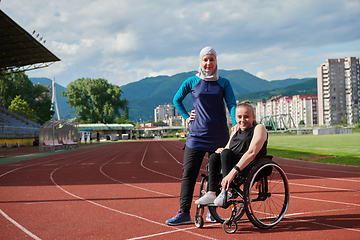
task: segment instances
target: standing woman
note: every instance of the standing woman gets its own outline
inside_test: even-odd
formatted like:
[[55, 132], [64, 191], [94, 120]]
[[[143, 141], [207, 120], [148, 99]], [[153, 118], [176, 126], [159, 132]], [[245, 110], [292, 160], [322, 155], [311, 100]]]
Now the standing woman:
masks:
[[[189, 133], [186, 142], [184, 156], [183, 174], [181, 183], [180, 200], [180, 209], [174, 217], [165, 222], [169, 225], [175, 225], [188, 224], [192, 223], [190, 215], [190, 211], [195, 184], [200, 170], [204, 155], [208, 152], [209, 156], [220, 146], [225, 146], [229, 138], [229, 132], [227, 124], [226, 114], [224, 100], [231, 115], [233, 123], [236, 123], [235, 114], [236, 100], [230, 82], [225, 78], [219, 77], [217, 63], [217, 55], [214, 49], [210, 47], [204, 47], [200, 53], [200, 66], [197, 74], [185, 80], [176, 94], [173, 101], [176, 108], [189, 125]], [[182, 102], [190, 92], [192, 96], [193, 108], [189, 116]]]

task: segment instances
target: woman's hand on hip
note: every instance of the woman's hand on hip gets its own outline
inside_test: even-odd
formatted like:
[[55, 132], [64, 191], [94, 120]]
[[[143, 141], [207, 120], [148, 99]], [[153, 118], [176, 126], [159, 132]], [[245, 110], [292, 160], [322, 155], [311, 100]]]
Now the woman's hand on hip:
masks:
[[189, 116], [186, 120], [187, 123], [191, 123], [190, 122], [195, 120], [196, 117], [195, 110], [192, 110], [190, 114], [190, 118]]

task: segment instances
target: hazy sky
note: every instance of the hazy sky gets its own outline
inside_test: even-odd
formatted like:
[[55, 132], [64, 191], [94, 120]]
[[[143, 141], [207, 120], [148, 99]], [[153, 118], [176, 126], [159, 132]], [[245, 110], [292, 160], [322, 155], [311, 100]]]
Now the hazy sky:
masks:
[[198, 53], [205, 46], [213, 46], [218, 54], [218, 68], [227, 70], [242, 69], [265, 80], [311, 77], [316, 77], [316, 68], [328, 58], [360, 57], [360, 0], [227, 0], [210, 1], [192, 0], [1, 0], [0, 7], [9, 17], [30, 33], [35, 29], [46, 41], [45, 46], [62, 60], [47, 68], [26, 72], [29, 77], [55, 77], [57, 83], [66, 87], [68, 83], [82, 77], [97, 78], [101, 77], [119, 86], [151, 76], [164, 75], [173, 75], [177, 73], [197, 70], [199, 65]]

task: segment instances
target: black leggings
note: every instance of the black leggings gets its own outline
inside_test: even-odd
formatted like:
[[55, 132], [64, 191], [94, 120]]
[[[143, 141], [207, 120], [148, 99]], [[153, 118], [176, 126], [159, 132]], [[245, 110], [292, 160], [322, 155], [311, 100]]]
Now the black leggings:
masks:
[[224, 149], [220, 154], [216, 153], [212, 154], [209, 158], [208, 172], [209, 180], [209, 191], [218, 192], [218, 189], [219, 190], [217, 186], [216, 177], [220, 170], [221, 168], [223, 178], [230, 172], [233, 167], [237, 164], [241, 157], [241, 155], [237, 154], [235, 154], [232, 150], [228, 149]]
[[[189, 213], [191, 208], [192, 199], [197, 177], [198, 177], [201, 165], [204, 157], [207, 151], [201, 151], [195, 150], [185, 146], [185, 149], [183, 163], [184, 163], [182, 171], [183, 171], [183, 174], [181, 182], [180, 201], [180, 211], [185, 213]], [[214, 152], [208, 152], [209, 156]]]

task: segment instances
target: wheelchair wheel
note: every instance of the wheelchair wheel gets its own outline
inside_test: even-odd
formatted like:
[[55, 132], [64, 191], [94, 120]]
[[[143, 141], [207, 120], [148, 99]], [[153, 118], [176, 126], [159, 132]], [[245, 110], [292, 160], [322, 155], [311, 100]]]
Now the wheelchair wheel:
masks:
[[238, 225], [237, 227], [237, 223], [238, 222], [234, 221], [228, 219], [223, 222], [223, 228], [226, 233], [231, 234], [236, 232]]
[[196, 215], [194, 221], [197, 228], [202, 228], [204, 224], [204, 221], [202, 215]]
[[245, 211], [249, 219], [257, 228], [267, 229], [272, 227], [279, 223], [284, 216], [287, 210], [289, 202], [289, 191], [288, 180], [285, 173], [279, 165], [271, 161], [261, 161], [250, 172], [245, 183], [244, 190], [245, 199], [244, 197]]
[[[244, 204], [242, 203], [237, 203], [236, 206], [231, 206], [227, 208], [219, 207], [215, 205], [208, 205], [208, 209], [212, 216], [217, 222], [222, 223], [227, 219], [232, 216], [233, 207], [236, 207], [236, 211], [235, 215], [234, 220], [237, 221], [243, 216], [245, 212], [244, 209]], [[205, 191], [208, 191], [208, 183], [207, 178], [205, 178], [203, 184]], [[238, 199], [242, 200], [241, 197], [243, 196], [238, 196], [237, 201]]]

